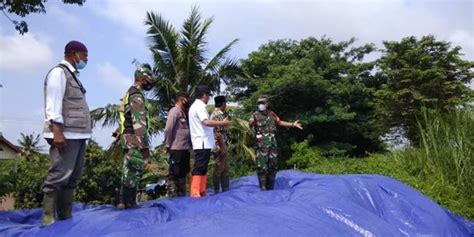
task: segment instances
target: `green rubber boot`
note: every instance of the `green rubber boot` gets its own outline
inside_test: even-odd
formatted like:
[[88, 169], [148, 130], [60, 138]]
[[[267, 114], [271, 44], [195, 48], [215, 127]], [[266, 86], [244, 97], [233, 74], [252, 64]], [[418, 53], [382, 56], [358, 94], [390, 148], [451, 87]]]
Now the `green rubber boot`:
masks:
[[57, 209], [58, 219], [60, 220], [64, 220], [68, 219], [72, 217], [73, 194], [73, 189], [66, 189], [64, 190], [59, 190], [57, 193]]
[[54, 217], [55, 213], [55, 209], [56, 193], [55, 191], [52, 192], [44, 193], [43, 200], [43, 209], [42, 226], [48, 226], [54, 223], [55, 219]]

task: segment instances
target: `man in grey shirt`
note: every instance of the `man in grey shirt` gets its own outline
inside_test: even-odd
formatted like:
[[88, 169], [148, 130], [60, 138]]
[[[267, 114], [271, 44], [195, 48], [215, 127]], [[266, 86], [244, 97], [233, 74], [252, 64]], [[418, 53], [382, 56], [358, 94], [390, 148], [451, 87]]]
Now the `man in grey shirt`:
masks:
[[181, 197], [186, 195], [185, 189], [186, 185], [186, 178], [187, 174], [190, 170], [190, 153], [191, 145], [188, 120], [185, 109], [188, 102], [188, 97], [186, 93], [181, 92], [176, 95], [176, 105], [169, 111], [165, 129], [165, 142], [166, 150], [170, 155], [169, 164], [168, 187], [168, 196], [173, 197], [177, 196]]

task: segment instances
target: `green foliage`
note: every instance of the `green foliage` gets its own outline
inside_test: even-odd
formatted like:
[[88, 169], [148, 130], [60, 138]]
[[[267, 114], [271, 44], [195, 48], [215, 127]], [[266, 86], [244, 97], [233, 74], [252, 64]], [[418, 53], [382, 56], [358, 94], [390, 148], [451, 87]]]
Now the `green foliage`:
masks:
[[[184, 22], [179, 31], [159, 14], [152, 12], [147, 12], [145, 23], [147, 27], [147, 37], [149, 41], [149, 46], [154, 63], [153, 70], [158, 79], [151, 93], [154, 99], [149, 101], [150, 105], [149, 111], [152, 119], [151, 134], [158, 134], [164, 127], [168, 111], [174, 106], [175, 98], [178, 92], [187, 92], [191, 97], [195, 96], [195, 92], [198, 85], [209, 85], [213, 91], [219, 92], [221, 83], [226, 83], [228, 79], [242, 75], [238, 62], [227, 57], [228, 53], [238, 40], [234, 39], [211, 57], [207, 58], [208, 43], [205, 41], [214, 18], [202, 19], [197, 7], [193, 7], [189, 16]], [[108, 105], [103, 108], [99, 108], [91, 111], [92, 119], [96, 122], [102, 121], [102, 126], [113, 126], [119, 122], [118, 105]]]
[[307, 141], [297, 143], [292, 146], [294, 152], [288, 164], [309, 172], [328, 174], [378, 174], [393, 177], [418, 190], [452, 211], [469, 219], [474, 219], [473, 179], [474, 163], [474, 154], [473, 133], [474, 123], [472, 108], [465, 108], [451, 113], [425, 112], [419, 124], [420, 133], [422, 137], [419, 148], [414, 148], [387, 154], [375, 154], [365, 158], [355, 158], [337, 157], [327, 158], [321, 156], [318, 148], [311, 147]]
[[[122, 160], [106, 156], [102, 149], [95, 141], [90, 140], [87, 146], [86, 151], [84, 167], [81, 182], [75, 191], [75, 200], [83, 203], [100, 204], [107, 203], [111, 204], [116, 202], [120, 185], [120, 181], [122, 164]], [[0, 196], [12, 192], [16, 200], [16, 208], [35, 208], [41, 206], [42, 198], [43, 194], [41, 188], [46, 176], [49, 165], [48, 155], [43, 154], [30, 154], [29, 156], [19, 160], [17, 164], [17, 171], [14, 173], [15, 161], [2, 161], [0, 168]]]
[[301, 131], [280, 128], [277, 137], [280, 146], [282, 161], [291, 156], [290, 145], [296, 141], [302, 141], [311, 135], [310, 144], [324, 146], [328, 153], [362, 156], [369, 152], [378, 151], [382, 148], [378, 138], [381, 134], [371, 126], [373, 122], [372, 117], [374, 108], [372, 103], [374, 90], [380, 82], [371, 72], [375, 62], [362, 62], [363, 57], [374, 50], [373, 45], [369, 44], [358, 47], [352, 46], [354, 39], [344, 42], [334, 43], [329, 38], [316, 39], [312, 37], [298, 41], [288, 40], [272, 41], [260, 47], [258, 51], [252, 52], [248, 59], [242, 60], [242, 66], [245, 73], [252, 76], [251, 78], [239, 77], [231, 80], [227, 91], [244, 105], [247, 115], [256, 108], [255, 101], [258, 96], [264, 94], [269, 96], [272, 110], [276, 112], [283, 120], [292, 121], [299, 119], [303, 124], [305, 130]]
[[[20, 1], [14, 0], [2, 0], [0, 3], [0, 10], [4, 12], [6, 17], [15, 25], [15, 29], [22, 35], [28, 32], [28, 24], [24, 21], [19, 22], [11, 19], [6, 15], [5, 10], [10, 13], [12, 13], [21, 17], [24, 17], [32, 13], [46, 13], [45, 4], [46, 0], [24, 0]], [[63, 3], [68, 4], [76, 4], [81, 6], [87, 0], [63, 0]]]
[[231, 169], [230, 170], [230, 177], [235, 178], [248, 175], [255, 172], [255, 166], [256, 156], [255, 151], [252, 145], [255, 135], [249, 127], [248, 121], [246, 120], [235, 117], [236, 114], [235, 110], [230, 113], [235, 115], [232, 117], [233, 125], [228, 128], [228, 138], [229, 142], [228, 149], [228, 158]]
[[119, 191], [121, 179], [122, 160], [109, 156], [105, 156], [105, 152], [103, 150], [94, 140], [90, 140], [87, 145], [84, 166], [81, 181], [75, 192], [75, 200], [83, 203], [100, 204], [108, 203], [109, 204], [115, 204], [119, 195]]
[[[40, 206], [42, 199], [42, 192], [41, 187], [45, 179], [49, 163], [46, 156], [42, 154], [33, 154], [27, 159], [21, 159], [18, 161], [2, 161], [2, 165], [0, 167], [0, 196], [12, 192], [16, 200], [15, 205], [16, 208], [34, 208]], [[15, 162], [17, 162], [17, 168], [15, 173]]]
[[388, 41], [384, 42], [383, 56], [377, 62], [380, 69], [380, 74], [384, 79], [385, 83], [377, 93], [377, 113], [379, 122], [385, 130], [395, 127], [403, 127], [412, 143], [417, 144], [419, 137], [416, 115], [418, 117], [422, 107], [447, 111], [473, 100], [473, 91], [467, 86], [474, 76], [474, 63], [461, 59], [460, 47], [452, 47], [450, 42], [438, 41], [431, 34], [418, 40], [414, 37], [403, 38], [400, 42]]
[[18, 139], [18, 142], [22, 150], [23, 154], [23, 156], [27, 158], [35, 155], [37, 156], [41, 150], [42, 146], [39, 146], [40, 138], [40, 134], [34, 135], [34, 133], [32, 134], [26, 135], [23, 133], [21, 133], [21, 139]]
[[317, 148], [311, 148], [308, 140], [304, 140], [303, 142], [297, 143], [292, 144], [293, 153], [290, 159], [287, 160], [286, 163], [289, 167], [293, 167], [295, 169], [304, 169], [317, 166], [322, 162], [324, 162], [324, 158], [321, 153]]

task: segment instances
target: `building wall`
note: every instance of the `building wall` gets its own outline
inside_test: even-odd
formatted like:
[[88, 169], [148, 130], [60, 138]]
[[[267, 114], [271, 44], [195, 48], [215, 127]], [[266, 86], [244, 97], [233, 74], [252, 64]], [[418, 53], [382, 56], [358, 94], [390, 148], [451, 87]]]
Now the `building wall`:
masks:
[[12, 149], [2, 142], [0, 142], [0, 160], [11, 159], [18, 159], [18, 156], [16, 152], [12, 150]]

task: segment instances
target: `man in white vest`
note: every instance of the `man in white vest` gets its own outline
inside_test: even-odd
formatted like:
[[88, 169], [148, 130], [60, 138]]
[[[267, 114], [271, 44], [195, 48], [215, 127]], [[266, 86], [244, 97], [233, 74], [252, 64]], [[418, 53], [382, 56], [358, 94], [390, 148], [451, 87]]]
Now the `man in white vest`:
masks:
[[83, 43], [76, 41], [71, 41], [65, 46], [64, 59], [59, 64], [50, 70], [46, 77], [44, 85], [45, 113], [45, 124], [43, 132], [43, 136], [47, 141], [50, 146], [49, 152], [50, 162], [50, 167], [45, 181], [42, 188], [44, 194], [43, 201], [43, 216], [42, 225], [46, 226], [54, 223], [55, 217], [60, 220], [64, 220], [72, 217], [73, 191], [79, 183], [83, 167], [86, 147], [86, 141], [91, 138], [92, 131], [90, 114], [85, 95], [86, 91], [79, 79], [79, 70], [83, 69], [86, 65], [88, 60], [88, 51], [86, 47]]

